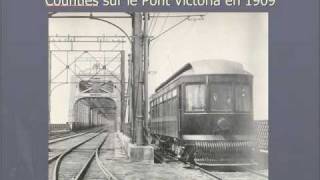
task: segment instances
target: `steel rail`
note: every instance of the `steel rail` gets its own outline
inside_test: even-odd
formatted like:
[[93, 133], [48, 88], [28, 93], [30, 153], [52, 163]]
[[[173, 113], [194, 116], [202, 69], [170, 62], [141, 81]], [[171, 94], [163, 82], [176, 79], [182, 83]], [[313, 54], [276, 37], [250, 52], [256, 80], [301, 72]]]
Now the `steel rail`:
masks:
[[[108, 180], [118, 180], [118, 178], [113, 175], [103, 164], [99, 157], [100, 150], [102, 146], [105, 143], [103, 143], [99, 146], [101, 147], [98, 147], [95, 153], [95, 158], [97, 163], [99, 167], [102, 171], [106, 177], [107, 179]], [[102, 141], [105, 142], [107, 138], [107, 137]]]
[[[49, 132], [48, 135], [48, 144], [51, 140], [52, 141], [65, 137], [70, 136], [72, 135], [67, 135], [73, 131], [67, 130], [62, 130], [58, 132], [57, 131], [53, 132]], [[80, 134], [80, 133], [81, 132], [77, 133]], [[74, 133], [73, 135], [75, 135]]]
[[[197, 165], [194, 165], [189, 162], [183, 162], [185, 163], [191, 166], [194, 166], [195, 169], [197, 169], [202, 172], [217, 180], [222, 180], [224, 179], [220, 177], [207, 170], [206, 170], [203, 168]], [[182, 162], [184, 161], [180, 161]]]
[[[64, 139], [54, 142], [51, 143], [51, 144], [62, 141], [73, 138], [84, 135], [90, 133], [92, 133], [102, 131], [102, 129], [99, 129], [95, 131], [90, 131], [84, 134], [73, 137], [68, 138]], [[48, 163], [50, 163], [58, 158], [62, 153], [59, 153], [57, 154], [52, 157], [48, 159]], [[50, 143], [49, 144], [50, 146]]]
[[53, 176], [52, 180], [58, 180], [59, 174], [59, 168], [63, 158], [68, 154], [72, 152], [75, 149], [80, 146], [96, 137], [102, 133], [104, 131], [99, 131], [98, 134], [95, 135], [85, 140], [70, 148], [65, 151], [59, 155], [56, 163], [54, 167]]
[[106, 139], [109, 135], [108, 133], [100, 143], [97, 148], [93, 152], [88, 160], [82, 168], [74, 179], [75, 180], [79, 180], [83, 178], [87, 170], [90, 166], [91, 163], [93, 159], [96, 155], [96, 151], [103, 145]]
[[268, 175], [263, 174], [255, 171], [251, 169], [244, 167], [239, 167], [242, 169], [250, 173], [254, 174], [258, 176], [263, 177], [268, 179], [269, 178]]
[[[222, 178], [207, 170], [197, 165], [191, 164], [190, 162], [186, 162], [179, 159], [173, 156], [169, 155], [166, 155], [176, 160], [184, 163], [194, 167], [194, 169], [197, 169], [206, 174], [212, 177], [217, 180], [222, 180], [226, 178]], [[264, 174], [262, 174], [253, 170], [243, 167], [239, 167], [244, 170], [248, 173], [249, 173], [265, 178], [267, 178], [268, 180], [268, 176]]]
[[189, 162], [183, 161], [180, 159], [169, 154], [166, 154], [166, 156], [176, 160], [177, 161], [183, 162], [185, 164], [189, 165], [190, 167], [194, 167], [194, 169], [198, 170], [208, 175], [216, 180], [222, 180], [224, 179], [216, 175], [211, 172], [204, 169], [199, 166], [192, 164]]
[[58, 154], [48, 159], [48, 163], [50, 163], [57, 159], [61, 154], [61, 153]]
[[211, 172], [204, 169], [198, 166], [197, 165], [197, 169], [198, 169], [202, 172], [218, 180], [224, 180]]
[[80, 136], [90, 133], [94, 133], [99, 131], [100, 130], [102, 129], [96, 129], [94, 130], [86, 131], [81, 133], [69, 136], [56, 138], [54, 139], [49, 140], [48, 143], [49, 145], [52, 144], [66, 140]]

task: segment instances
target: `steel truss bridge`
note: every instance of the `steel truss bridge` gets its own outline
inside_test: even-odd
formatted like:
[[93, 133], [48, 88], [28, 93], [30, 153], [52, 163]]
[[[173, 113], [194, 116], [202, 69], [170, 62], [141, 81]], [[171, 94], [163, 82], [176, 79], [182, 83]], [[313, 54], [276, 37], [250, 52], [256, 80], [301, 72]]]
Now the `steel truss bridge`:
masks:
[[[54, 92], [58, 88], [65, 86], [69, 86], [70, 91], [68, 124], [73, 128], [81, 129], [106, 124], [113, 126], [117, 129], [119, 125], [120, 121], [124, 121], [125, 115], [126, 92], [125, 71], [125, 53], [123, 44], [127, 42], [124, 36], [57, 36], [49, 36], [49, 96], [50, 94], [49, 105]], [[114, 121], [119, 116], [120, 120]]]

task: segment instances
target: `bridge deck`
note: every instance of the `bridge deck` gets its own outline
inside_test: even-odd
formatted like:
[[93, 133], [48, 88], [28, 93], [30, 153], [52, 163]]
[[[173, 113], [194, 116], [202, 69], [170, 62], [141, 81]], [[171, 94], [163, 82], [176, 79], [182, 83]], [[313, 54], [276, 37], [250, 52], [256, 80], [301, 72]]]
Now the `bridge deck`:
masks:
[[175, 180], [182, 179], [201, 179], [206, 180], [213, 179], [204, 173], [191, 169], [185, 168], [189, 165], [184, 165], [180, 163], [176, 162], [170, 162], [162, 164], [153, 164], [141, 162], [131, 162], [127, 156], [122, 146], [119, 138], [117, 134], [113, 133], [114, 134], [110, 134], [105, 144], [101, 149], [100, 153], [100, 157], [103, 162], [105, 167], [111, 171], [111, 173], [119, 179], [138, 179], [142, 180], [159, 179]]

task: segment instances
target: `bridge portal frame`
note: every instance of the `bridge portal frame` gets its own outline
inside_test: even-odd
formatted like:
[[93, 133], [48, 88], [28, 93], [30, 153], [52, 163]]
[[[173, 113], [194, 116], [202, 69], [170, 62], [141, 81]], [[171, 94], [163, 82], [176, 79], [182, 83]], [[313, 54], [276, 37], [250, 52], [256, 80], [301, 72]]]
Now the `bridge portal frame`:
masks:
[[[49, 89], [49, 97], [48, 101], [49, 105], [49, 119], [48, 123], [50, 124], [51, 120], [50, 116], [51, 112], [51, 102], [52, 92], [57, 88], [68, 84], [79, 83], [75, 82], [69, 81], [69, 76], [70, 72], [75, 76], [79, 78], [82, 74], [78, 74], [71, 69], [68, 57], [69, 52], [82, 52], [76, 59], [71, 62], [71, 64], [75, 64], [77, 67], [77, 62], [82, 55], [86, 53], [90, 54], [90, 52], [101, 52], [105, 55], [107, 53], [117, 53], [110, 61], [106, 61], [106, 58], [104, 58], [103, 65], [104, 72], [108, 70], [108, 73], [104, 73], [104, 76], [110, 76], [117, 77], [114, 73], [116, 70], [120, 68], [120, 79], [118, 78], [118, 82], [116, 82], [120, 84], [120, 89], [121, 103], [120, 107], [121, 111], [120, 116], [122, 125], [124, 122], [126, 111], [126, 94], [125, 67], [125, 52], [123, 49], [123, 45], [126, 41], [124, 36], [58, 36], [48, 36], [49, 57], [49, 61], [48, 65], [49, 73], [48, 85]], [[58, 76], [66, 72], [67, 76], [66, 81], [56, 81], [52, 77], [51, 69], [53, 57], [55, 52], [62, 52], [66, 53], [66, 63], [60, 57], [55, 57], [61, 63], [66, 67], [62, 71], [58, 73]], [[92, 49], [88, 50], [82, 49], [78, 49], [74, 48], [74, 43], [96, 43], [99, 45], [97, 49]], [[116, 69], [111, 70], [107, 67], [109, 64], [116, 60], [120, 54], [120, 65], [115, 68]], [[62, 49], [57, 46], [56, 43], [65, 43], [69, 44], [69, 49]], [[105, 43], [115, 43], [112, 49], [104, 49], [102, 45]], [[120, 44], [122, 44], [122, 50], [117, 50]], [[98, 72], [90, 78], [94, 78], [95, 76], [99, 76], [99, 72]], [[91, 55], [92, 59], [93, 59], [97, 62], [97, 58]], [[55, 85], [52, 87], [53, 83]]]

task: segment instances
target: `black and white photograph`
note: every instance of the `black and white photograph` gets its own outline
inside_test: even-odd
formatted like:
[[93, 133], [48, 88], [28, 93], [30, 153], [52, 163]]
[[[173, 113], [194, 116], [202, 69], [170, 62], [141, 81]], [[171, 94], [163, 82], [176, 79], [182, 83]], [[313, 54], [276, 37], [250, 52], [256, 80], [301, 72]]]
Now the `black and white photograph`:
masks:
[[269, 129], [269, 90], [268, 69], [269, 63], [268, 50], [269, 34], [268, 13], [262, 12], [202, 12], [196, 13], [184, 12], [134, 12], [130, 13], [102, 12], [49, 12], [48, 17], [48, 69], [49, 73], [48, 86], [49, 117], [48, 126], [48, 180], [100, 180], [104, 179], [121, 180], [215, 180], [267, 180], [269, 172], [268, 153]]

